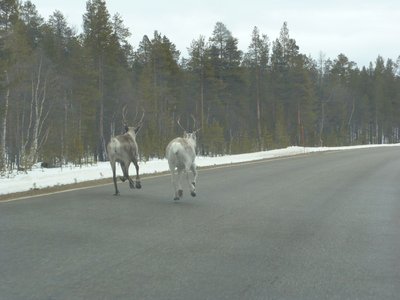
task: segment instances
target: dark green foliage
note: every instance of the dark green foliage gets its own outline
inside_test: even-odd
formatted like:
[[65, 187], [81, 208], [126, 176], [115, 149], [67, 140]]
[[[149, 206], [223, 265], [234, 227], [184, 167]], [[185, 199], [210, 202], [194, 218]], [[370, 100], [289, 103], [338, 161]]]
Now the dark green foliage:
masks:
[[[332, 59], [327, 59], [322, 55], [316, 60], [301, 53], [296, 41], [289, 34], [288, 24], [284, 23], [278, 37], [272, 42], [255, 27], [251, 33], [251, 42], [245, 54], [238, 49], [238, 41], [223, 23], [217, 22], [209, 38], [201, 35], [189, 45], [187, 58], [181, 58], [180, 53], [169, 39], [156, 30], [152, 37], [144, 36], [135, 51], [128, 41], [130, 34], [120, 15], [110, 16], [105, 0], [88, 0], [83, 15], [83, 33], [79, 36], [68, 25], [62, 13], [57, 11], [46, 21], [38, 14], [34, 4], [28, 1], [3, 0], [0, 4], [0, 170], [29, 165], [40, 160], [55, 166], [70, 162], [79, 164], [108, 159], [104, 148], [111, 136], [122, 133], [124, 121], [134, 126], [145, 111], [144, 124], [137, 137], [142, 159], [164, 156], [165, 147], [171, 139], [184, 133], [175, 120], [179, 119], [186, 130], [200, 129], [198, 136], [198, 151], [205, 155], [231, 154], [292, 146], [328, 146], [375, 143], [397, 143], [400, 139], [400, 88], [399, 67], [394, 60], [378, 57], [375, 62], [360, 69], [343, 53]], [[43, 100], [42, 115], [35, 112], [34, 99]], [[40, 127], [35, 141], [32, 136], [35, 123]]]

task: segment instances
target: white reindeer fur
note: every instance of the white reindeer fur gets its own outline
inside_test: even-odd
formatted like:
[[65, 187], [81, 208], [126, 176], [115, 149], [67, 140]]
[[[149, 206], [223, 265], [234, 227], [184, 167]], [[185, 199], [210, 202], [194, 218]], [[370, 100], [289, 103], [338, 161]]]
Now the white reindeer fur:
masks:
[[[191, 193], [192, 196], [196, 196], [196, 192], [195, 187], [197, 178], [197, 174], [195, 162], [196, 154], [196, 137], [195, 133], [187, 133], [185, 132], [183, 137], [179, 137], [172, 140], [168, 145], [166, 149], [166, 156], [168, 160], [169, 168], [171, 172], [172, 177], [172, 181], [174, 189], [174, 200], [178, 200], [182, 197], [183, 191], [181, 185], [181, 177], [183, 172], [185, 172], [188, 183], [190, 187]], [[192, 182], [190, 182], [189, 177], [189, 171], [192, 171], [194, 178]]]

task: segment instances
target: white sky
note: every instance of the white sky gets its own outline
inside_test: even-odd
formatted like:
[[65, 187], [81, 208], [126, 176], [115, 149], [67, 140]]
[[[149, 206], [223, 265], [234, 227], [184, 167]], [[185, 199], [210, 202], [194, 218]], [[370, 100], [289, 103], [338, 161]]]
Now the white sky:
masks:
[[[193, 40], [202, 35], [208, 39], [212, 34], [216, 22], [221, 22], [226, 25], [234, 37], [238, 38], [240, 50], [247, 51], [252, 30], [256, 25], [263, 34], [267, 34], [271, 41], [277, 38], [284, 21], [288, 21], [289, 35], [295, 39], [302, 53], [317, 59], [321, 52], [328, 58], [334, 59], [341, 53], [345, 54], [349, 59], [357, 63], [358, 67], [368, 66], [370, 61], [374, 62], [379, 54], [385, 59], [392, 58], [395, 62], [400, 54], [400, 0], [335, 0], [331, 1], [311, 0], [249, 0], [245, 1], [225, 0], [213, 0], [191, 1], [175, 0], [171, 1], [151, 0], [146, 1], [106, 0], [107, 6], [111, 15], [118, 13], [122, 16], [125, 26], [129, 28], [132, 34], [131, 43], [135, 50], [145, 33], [151, 38], [155, 30], [168, 37], [181, 53], [187, 57], [187, 49]], [[67, 19], [69, 24], [81, 32], [82, 24], [82, 16], [86, 10], [86, 0], [31, 0], [36, 6], [40, 14], [46, 19], [56, 10], [60, 10]]]

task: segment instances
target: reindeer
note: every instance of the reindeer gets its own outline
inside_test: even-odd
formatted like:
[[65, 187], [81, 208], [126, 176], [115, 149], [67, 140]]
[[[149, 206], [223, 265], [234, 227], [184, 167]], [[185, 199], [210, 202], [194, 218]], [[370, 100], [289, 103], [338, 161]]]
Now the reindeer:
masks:
[[[136, 140], [136, 135], [142, 126], [143, 125], [144, 111], [143, 112], [141, 119], [136, 126], [128, 127], [125, 119], [126, 113], [126, 105], [123, 109], [123, 117], [125, 133], [111, 138], [111, 139], [107, 146], [107, 151], [109, 158], [113, 174], [113, 179], [115, 190], [115, 196], [119, 195], [119, 191], [117, 186], [116, 171], [116, 162], [119, 162], [124, 176], [119, 178], [123, 183], [128, 179], [131, 190], [135, 188], [141, 189], [141, 186], [139, 174], [138, 157], [138, 146]], [[128, 172], [131, 161], [133, 163], [136, 169], [136, 183], [131, 179]]]
[[[195, 187], [198, 174], [197, 173], [195, 161], [196, 155], [196, 134], [200, 129], [195, 130], [189, 134], [180, 124], [180, 120], [178, 117], [177, 124], [182, 128], [184, 132], [183, 137], [178, 137], [174, 139], [170, 142], [166, 148], [166, 158], [167, 158], [172, 177], [172, 181], [174, 189], [174, 200], [179, 200], [183, 195], [183, 191], [181, 185], [181, 177], [183, 172], [185, 172], [188, 183], [190, 187], [191, 196], [196, 197], [196, 191]], [[189, 175], [189, 170], [192, 171], [194, 177], [192, 182], [190, 184]], [[194, 117], [192, 116], [194, 123], [194, 128], [196, 124]]]

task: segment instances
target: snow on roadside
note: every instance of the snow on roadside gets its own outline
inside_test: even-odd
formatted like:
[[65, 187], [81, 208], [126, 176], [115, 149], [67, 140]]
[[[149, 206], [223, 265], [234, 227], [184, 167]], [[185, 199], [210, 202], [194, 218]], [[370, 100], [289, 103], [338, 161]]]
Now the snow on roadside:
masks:
[[[0, 177], [0, 195], [18, 192], [28, 191], [32, 189], [38, 189], [67, 184], [75, 183], [112, 177], [112, 174], [109, 162], [100, 162], [94, 165], [77, 167], [71, 166], [66, 166], [62, 168], [41, 168], [40, 165], [27, 172], [12, 173], [4, 177]], [[299, 147], [295, 146], [282, 149], [234, 155], [211, 157], [197, 156], [196, 163], [199, 167], [210, 166], [244, 162], [303, 154], [308, 153], [326, 151], [355, 149], [388, 146], [400, 146], [400, 144], [386, 144], [382, 145], [367, 145], [347, 147]], [[152, 174], [167, 171], [169, 166], [165, 159], [153, 159], [148, 161], [139, 163], [141, 174]], [[131, 164], [130, 174], [134, 174], [134, 169]], [[122, 175], [119, 166], [117, 168], [117, 174]]]

